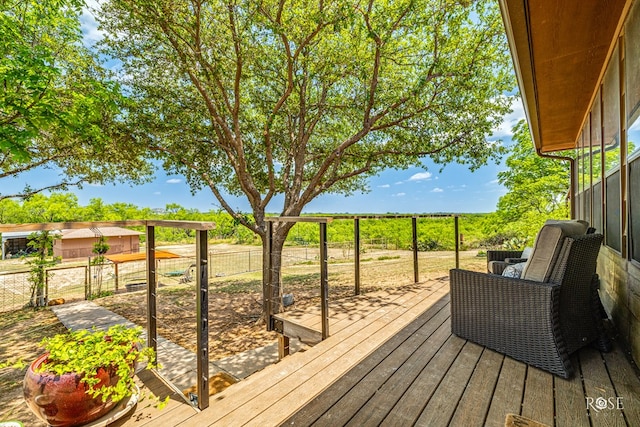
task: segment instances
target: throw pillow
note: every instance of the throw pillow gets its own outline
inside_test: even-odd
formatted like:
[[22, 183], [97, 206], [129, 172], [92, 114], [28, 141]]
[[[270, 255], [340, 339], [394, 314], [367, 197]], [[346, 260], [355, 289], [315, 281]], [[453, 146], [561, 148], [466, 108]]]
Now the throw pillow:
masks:
[[520, 278], [526, 262], [521, 262], [523, 263], [519, 263], [508, 265], [505, 269], [502, 274], [502, 276], [506, 277], [515, 278]]

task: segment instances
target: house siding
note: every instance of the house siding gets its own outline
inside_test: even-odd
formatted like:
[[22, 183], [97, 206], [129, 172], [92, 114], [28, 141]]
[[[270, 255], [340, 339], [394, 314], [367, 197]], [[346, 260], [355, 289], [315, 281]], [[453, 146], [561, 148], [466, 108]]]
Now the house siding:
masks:
[[640, 58], [640, 44], [637, 39], [640, 32], [640, 2], [636, 2], [631, 8], [622, 28], [613, 41], [613, 49], [583, 129], [576, 142], [576, 167], [572, 178], [577, 185], [575, 218], [590, 220], [597, 231], [605, 235], [605, 242], [600, 252], [597, 270], [601, 280], [600, 293], [603, 304], [619, 333], [619, 337], [629, 349], [634, 360], [640, 363], [640, 256], [637, 249], [640, 245], [640, 149]]
[[[81, 238], [79, 239], [59, 239], [55, 241], [53, 250], [54, 256], [58, 256], [64, 259], [85, 258], [95, 256], [93, 252], [93, 245], [97, 242], [96, 238]], [[107, 238], [107, 243], [110, 247], [107, 254], [111, 254], [132, 253], [139, 252], [139, 236], [115, 236]]]
[[600, 290], [601, 299], [605, 308], [615, 325], [620, 336], [628, 346], [634, 360], [640, 361], [640, 269], [620, 256], [620, 254], [607, 247], [603, 247], [600, 253], [597, 271], [601, 279]]

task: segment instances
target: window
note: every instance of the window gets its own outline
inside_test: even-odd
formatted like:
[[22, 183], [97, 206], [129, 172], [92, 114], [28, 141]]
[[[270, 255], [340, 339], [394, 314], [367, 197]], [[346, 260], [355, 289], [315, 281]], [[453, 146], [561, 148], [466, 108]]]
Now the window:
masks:
[[590, 223], [591, 223], [591, 213], [592, 209], [591, 202], [591, 186], [592, 182], [591, 173], [591, 152], [590, 129], [590, 120], [588, 116], [584, 126], [582, 134], [583, 154], [584, 161], [583, 172], [585, 195], [585, 212], [584, 219]]
[[620, 131], [619, 126], [620, 116], [619, 52], [616, 45], [604, 77], [602, 88], [602, 110], [603, 132], [605, 191], [605, 201], [606, 207], [604, 223], [605, 244], [616, 251], [621, 252], [621, 225], [620, 172]]
[[601, 106], [601, 93], [599, 90], [596, 95], [590, 116], [590, 136], [592, 156], [592, 160], [591, 164], [592, 168], [592, 181], [594, 184], [602, 180], [602, 166], [601, 162], [602, 142]]
[[598, 233], [603, 233], [602, 210], [603, 201], [602, 196], [602, 181], [598, 181], [593, 187], [592, 195], [593, 203], [593, 217], [591, 226], [595, 228]]
[[584, 211], [584, 193], [579, 193], [575, 198], [575, 205], [576, 219], [584, 219], [583, 213]]
[[[636, 261], [640, 262], [640, 191], [630, 191], [629, 196], [630, 219], [629, 226], [629, 234], [631, 238], [631, 258]], [[630, 188], [639, 188], [640, 184], [640, 159], [638, 157], [629, 164], [629, 184]]]
[[640, 153], [640, 54], [640, 4], [636, 2], [629, 15], [625, 29], [625, 60], [627, 128], [628, 154], [630, 157], [635, 153]]
[[619, 56], [617, 46], [612, 56], [604, 77], [602, 90], [603, 104], [603, 127], [605, 158], [605, 175], [607, 175], [620, 165], [620, 125], [620, 96], [619, 61]]
[[620, 203], [620, 170], [618, 170], [606, 178], [606, 219], [605, 242], [607, 246], [619, 252], [621, 251], [621, 221], [620, 214], [621, 210]]

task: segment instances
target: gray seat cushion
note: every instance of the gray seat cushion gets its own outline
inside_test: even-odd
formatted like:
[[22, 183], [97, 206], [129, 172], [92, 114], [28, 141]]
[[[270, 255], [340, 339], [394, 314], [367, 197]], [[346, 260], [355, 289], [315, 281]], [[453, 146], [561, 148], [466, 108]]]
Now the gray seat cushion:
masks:
[[588, 222], [575, 220], [565, 221], [548, 220], [537, 235], [532, 253], [524, 267], [521, 277], [528, 280], [543, 282], [547, 282], [552, 272], [562, 244], [565, 237], [570, 236], [585, 234], [588, 227]]

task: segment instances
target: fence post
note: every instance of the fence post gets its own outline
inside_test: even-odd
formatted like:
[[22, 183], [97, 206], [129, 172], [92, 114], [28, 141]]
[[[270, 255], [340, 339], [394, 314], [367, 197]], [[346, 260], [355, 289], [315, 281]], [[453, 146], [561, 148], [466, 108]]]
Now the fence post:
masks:
[[44, 297], [44, 301], [48, 303], [49, 298], [48, 300], [49, 281], [49, 269], [45, 270], [45, 284]]
[[327, 237], [327, 223], [324, 222], [319, 223], [320, 229], [320, 241], [321, 283], [321, 304], [322, 326], [322, 338], [323, 340], [329, 337], [328, 300], [329, 299], [328, 292], [328, 260]]
[[354, 221], [354, 254], [355, 276], [355, 295], [360, 295], [360, 287], [361, 283], [360, 270], [360, 227], [359, 218], [355, 218]]
[[417, 217], [412, 217], [412, 228], [413, 250], [414, 276], [414, 283], [418, 283], [419, 281], [418, 253], [418, 249], [417, 226]]
[[267, 330], [271, 332], [274, 328], [272, 314], [273, 314], [271, 297], [272, 295], [272, 259], [273, 255], [272, 250], [273, 228], [273, 222], [267, 221], [266, 245], [264, 250], [263, 259], [268, 265], [263, 266], [263, 272], [266, 272], [266, 276], [263, 280], [263, 301], [267, 318]]
[[88, 267], [87, 265], [88, 273], [88, 281], [86, 286], [85, 287], [85, 300], [87, 300], [90, 298], [92, 290], [92, 280], [91, 261], [91, 257], [88, 257]]
[[455, 250], [456, 268], [459, 268], [459, 218], [456, 214], [456, 216], [454, 216], [454, 223], [455, 243]]
[[198, 230], [196, 237], [196, 287], [199, 291], [197, 306], [197, 371], [198, 379], [197, 384], [198, 406], [201, 411], [209, 406], [209, 392], [208, 388], [209, 376], [208, 338], [209, 334], [208, 325], [208, 295], [207, 254], [208, 252], [207, 231]]
[[147, 225], [146, 228], [146, 256], [147, 278], [147, 311], [148, 315], [147, 330], [147, 335], [148, 347], [152, 347], [156, 354], [157, 359], [157, 305], [156, 297], [155, 244], [155, 227]]
[[114, 282], [115, 289], [115, 293], [117, 293], [119, 288], [119, 274], [118, 263], [115, 263], [114, 265], [115, 283]]

